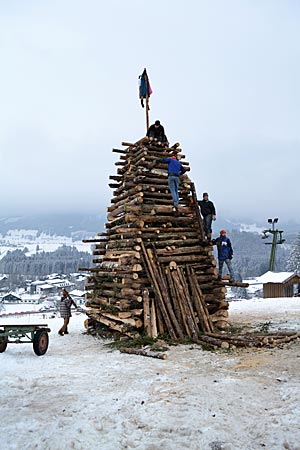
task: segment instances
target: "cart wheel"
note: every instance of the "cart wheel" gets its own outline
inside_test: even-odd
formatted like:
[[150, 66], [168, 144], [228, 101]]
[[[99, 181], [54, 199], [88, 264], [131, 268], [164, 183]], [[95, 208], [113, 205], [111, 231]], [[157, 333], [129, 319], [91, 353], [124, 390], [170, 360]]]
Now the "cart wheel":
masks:
[[6, 336], [1, 336], [1, 334], [5, 332], [1, 331], [0, 332], [0, 353], [4, 352], [6, 350], [8, 341], [8, 337]]
[[36, 354], [36, 355], [40, 356], [45, 354], [48, 348], [49, 338], [47, 331], [43, 330], [37, 330], [34, 335], [33, 342], [33, 349]]

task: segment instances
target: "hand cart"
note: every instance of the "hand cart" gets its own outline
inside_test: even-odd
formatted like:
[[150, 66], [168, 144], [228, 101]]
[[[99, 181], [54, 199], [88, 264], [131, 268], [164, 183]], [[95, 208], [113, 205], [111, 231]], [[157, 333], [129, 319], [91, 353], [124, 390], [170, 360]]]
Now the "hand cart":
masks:
[[6, 349], [8, 343], [33, 343], [33, 349], [36, 355], [40, 356], [45, 354], [48, 348], [49, 341], [49, 337], [48, 332], [51, 331], [47, 324], [19, 325], [8, 325], [0, 325], [0, 353], [3, 353]]

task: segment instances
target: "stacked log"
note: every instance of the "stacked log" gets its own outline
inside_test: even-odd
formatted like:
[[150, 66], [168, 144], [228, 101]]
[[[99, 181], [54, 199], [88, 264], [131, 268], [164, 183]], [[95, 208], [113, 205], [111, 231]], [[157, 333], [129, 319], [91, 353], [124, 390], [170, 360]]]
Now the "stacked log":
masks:
[[197, 340], [193, 341], [198, 344], [207, 346], [215, 349], [220, 348], [228, 350], [229, 349], [252, 347], [270, 347], [268, 348], [280, 347], [284, 344], [299, 339], [300, 333], [294, 332], [278, 332], [276, 333], [269, 333], [265, 334], [253, 333], [247, 333], [238, 335], [215, 333], [206, 333], [202, 335]]
[[[132, 337], [142, 334], [155, 337], [159, 334], [167, 334], [174, 340], [181, 341], [187, 337], [196, 340], [200, 332], [213, 332], [215, 328], [225, 329], [228, 325], [228, 304], [225, 300], [226, 287], [216, 283], [218, 273], [211, 245], [204, 237], [202, 220], [200, 216], [194, 184], [186, 174], [180, 178], [178, 215], [174, 215], [172, 198], [168, 187], [167, 164], [158, 163], [151, 172], [148, 165], [159, 158], [169, 157], [174, 148], [164, 148], [145, 138], [134, 144], [124, 142], [126, 149], [113, 149], [113, 152], [120, 154], [120, 160], [116, 162], [117, 174], [110, 177], [113, 182], [109, 185], [114, 189], [111, 204], [107, 209], [106, 231], [98, 234], [94, 242], [93, 259], [94, 266], [85, 270], [90, 271], [86, 283], [89, 326], [99, 323], [119, 333]], [[185, 157], [177, 146], [176, 151], [185, 169], [189, 172], [189, 163], [184, 161]]]

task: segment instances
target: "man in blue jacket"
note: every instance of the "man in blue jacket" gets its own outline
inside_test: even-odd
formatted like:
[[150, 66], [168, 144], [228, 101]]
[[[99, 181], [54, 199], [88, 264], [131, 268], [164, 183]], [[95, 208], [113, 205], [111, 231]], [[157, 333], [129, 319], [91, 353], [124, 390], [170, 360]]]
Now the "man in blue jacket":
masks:
[[173, 211], [178, 212], [179, 196], [178, 192], [179, 184], [179, 179], [180, 175], [185, 173], [186, 171], [182, 164], [178, 161], [176, 152], [171, 157], [159, 158], [153, 163], [149, 167], [150, 171], [158, 163], [168, 163], [168, 184], [170, 189], [174, 204]]
[[233, 251], [230, 239], [226, 235], [226, 230], [220, 230], [220, 236], [212, 241], [213, 245], [217, 245], [218, 257], [219, 272], [218, 277], [218, 281], [222, 280], [222, 274], [224, 262], [225, 262], [228, 268], [230, 275], [230, 282], [234, 282], [235, 277], [231, 262], [233, 255]]

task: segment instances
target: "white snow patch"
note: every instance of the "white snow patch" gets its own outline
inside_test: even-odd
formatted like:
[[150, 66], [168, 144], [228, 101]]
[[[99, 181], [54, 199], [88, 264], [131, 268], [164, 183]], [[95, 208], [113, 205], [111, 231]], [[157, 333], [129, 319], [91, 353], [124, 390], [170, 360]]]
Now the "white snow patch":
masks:
[[[59, 318], [46, 320], [39, 316], [28, 316], [22, 319], [14, 318], [12, 322], [47, 323], [51, 329], [49, 350], [45, 355], [38, 357], [33, 352], [31, 344], [8, 344], [6, 352], [1, 354], [1, 375], [0, 380], [2, 427], [1, 448], [8, 450], [17, 449], [27, 450], [38, 449], [52, 450], [79, 449], [123, 450], [127, 449], [150, 450], [204, 449], [213, 450], [299, 449], [300, 435], [299, 424], [300, 406], [299, 364], [300, 350], [299, 341], [281, 349], [247, 350], [233, 353], [205, 352], [195, 345], [171, 347], [166, 361], [123, 354], [105, 347], [104, 341], [84, 334], [83, 322], [86, 317], [81, 314], [72, 316], [69, 328], [70, 334], [62, 337], [56, 334], [63, 320]], [[263, 319], [274, 316], [296, 317], [298, 329], [300, 325], [300, 298], [295, 298], [244, 300], [230, 303], [230, 316], [233, 321], [255, 315]], [[10, 320], [1, 318], [1, 324]]]
[[242, 233], [243, 231], [247, 232], [256, 233], [261, 234], [264, 229], [265, 228], [259, 227], [257, 226], [255, 222], [254, 224], [240, 224], [240, 228], [239, 229]]

